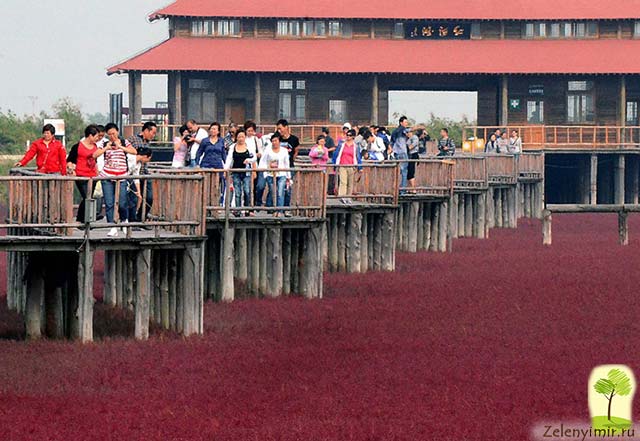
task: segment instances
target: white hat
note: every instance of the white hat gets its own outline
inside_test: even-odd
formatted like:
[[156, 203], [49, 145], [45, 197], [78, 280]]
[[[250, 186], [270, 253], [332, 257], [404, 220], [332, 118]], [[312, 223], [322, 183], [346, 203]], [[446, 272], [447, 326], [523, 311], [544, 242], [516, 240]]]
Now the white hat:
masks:
[[343, 129], [346, 128], [350, 130], [352, 127], [350, 123], [346, 122], [347, 123], [344, 123], [342, 127]]

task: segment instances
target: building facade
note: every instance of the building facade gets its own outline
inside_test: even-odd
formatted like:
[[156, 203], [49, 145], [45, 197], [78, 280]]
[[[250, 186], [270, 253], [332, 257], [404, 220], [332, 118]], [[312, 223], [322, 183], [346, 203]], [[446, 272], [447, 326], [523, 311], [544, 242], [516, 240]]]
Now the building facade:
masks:
[[267, 1], [258, 6], [246, 0], [225, 5], [209, 0], [180, 0], [150, 16], [150, 20], [169, 20], [169, 39], [108, 70], [108, 74], [129, 74], [131, 121], [140, 122], [142, 74], [165, 74], [169, 76], [168, 97], [171, 123], [178, 123], [187, 118], [208, 121], [240, 122], [249, 119], [268, 124], [282, 117], [299, 124], [340, 124], [345, 121], [387, 123], [389, 90], [477, 91], [478, 95], [478, 125], [639, 125], [640, 67], [634, 56], [640, 48], [640, 11], [632, 1], [566, 3], [548, 1], [500, 3], [489, 0], [468, 5], [460, 0], [431, 3], [409, 2], [399, 12], [393, 4], [357, 1], [344, 5], [329, 1], [314, 5]]

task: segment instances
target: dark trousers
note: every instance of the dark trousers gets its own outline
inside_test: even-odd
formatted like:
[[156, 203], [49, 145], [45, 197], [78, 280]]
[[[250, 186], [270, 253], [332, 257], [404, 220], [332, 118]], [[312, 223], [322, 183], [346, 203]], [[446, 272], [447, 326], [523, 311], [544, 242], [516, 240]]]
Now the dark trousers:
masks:
[[[75, 181], [76, 189], [77, 187], [79, 194], [80, 192], [81, 200], [78, 209], [76, 220], [77, 222], [84, 223], [85, 219], [85, 201], [87, 197], [88, 183], [87, 181]], [[94, 184], [93, 190], [95, 190], [95, 186]]]

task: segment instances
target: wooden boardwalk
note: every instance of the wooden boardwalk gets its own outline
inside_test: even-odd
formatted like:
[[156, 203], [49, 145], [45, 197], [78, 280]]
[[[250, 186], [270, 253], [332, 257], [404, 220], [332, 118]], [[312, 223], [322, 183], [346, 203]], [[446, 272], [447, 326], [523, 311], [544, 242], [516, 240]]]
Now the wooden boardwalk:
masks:
[[[0, 226], [7, 234], [0, 237], [0, 249], [8, 252], [8, 306], [25, 315], [27, 338], [44, 336], [93, 340], [93, 264], [97, 250], [105, 253], [104, 301], [107, 305], [132, 310], [135, 315], [135, 338], [147, 339], [150, 321], [186, 335], [203, 332], [203, 301], [231, 301], [240, 296], [275, 296], [297, 294], [310, 299], [323, 297], [322, 275], [325, 270], [356, 273], [395, 270], [395, 250], [449, 252], [455, 237], [487, 237], [490, 227], [516, 227], [519, 216], [539, 217], [542, 212], [544, 164], [543, 155], [495, 156], [421, 160], [416, 162], [416, 187], [399, 188], [399, 163], [364, 164], [351, 196], [327, 196], [327, 171], [310, 167], [290, 169], [296, 175], [290, 190], [290, 203], [284, 207], [268, 207], [257, 199], [253, 178], [249, 201], [234, 207], [230, 185], [234, 171], [156, 168], [144, 178], [152, 184], [154, 201], [144, 222], [127, 224], [127, 233], [111, 238], [106, 233], [113, 226], [102, 221], [80, 224], [74, 221], [73, 189], [78, 178], [35, 175], [22, 171], [23, 175], [3, 177], [9, 199], [7, 221]], [[96, 181], [87, 180], [90, 189]]]

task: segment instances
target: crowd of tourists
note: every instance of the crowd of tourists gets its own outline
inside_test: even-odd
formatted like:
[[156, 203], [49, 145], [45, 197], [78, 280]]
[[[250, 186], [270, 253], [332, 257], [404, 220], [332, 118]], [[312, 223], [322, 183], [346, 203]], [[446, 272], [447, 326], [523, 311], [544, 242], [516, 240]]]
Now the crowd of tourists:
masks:
[[[198, 168], [219, 170], [220, 205], [224, 204], [228, 185], [229, 203], [236, 215], [254, 216], [258, 207], [270, 207], [274, 216], [290, 216], [290, 212], [275, 208], [290, 206], [294, 167], [309, 166], [325, 170], [328, 176], [328, 195], [338, 195], [344, 203], [349, 203], [361, 176], [363, 161], [373, 164], [388, 161], [400, 161], [401, 191], [408, 191], [415, 186], [416, 161], [427, 155], [429, 141], [438, 149], [437, 157], [446, 158], [456, 155], [456, 145], [447, 128], [442, 128], [437, 139], [433, 140], [425, 127], [412, 127], [406, 116], [399, 118], [398, 126], [389, 133], [386, 127], [377, 125], [361, 126], [345, 123], [339, 136], [333, 139], [328, 128], [324, 128], [309, 151], [301, 151], [300, 139], [292, 134], [288, 121], [284, 119], [278, 121], [273, 133], [259, 134], [256, 122], [248, 121], [241, 126], [231, 123], [224, 130], [220, 123], [214, 122], [205, 129], [192, 119], [182, 125], [173, 141], [172, 168]], [[55, 137], [55, 129], [51, 124], [44, 125], [42, 138], [34, 142], [16, 166], [26, 166], [35, 156], [38, 173], [69, 175], [96, 179], [90, 194], [97, 202], [97, 220], [105, 217], [108, 223], [115, 223], [115, 208], [117, 204], [120, 229], [112, 227], [107, 234], [112, 237], [126, 231], [128, 222], [140, 222], [147, 218], [153, 203], [153, 185], [143, 177], [149, 174], [148, 165], [152, 157], [150, 145], [157, 133], [157, 125], [147, 121], [140, 132], [125, 139], [116, 124], [89, 125], [80, 141], [72, 146], [68, 154], [62, 144]], [[522, 142], [516, 129], [510, 134], [498, 128], [486, 141], [485, 154], [519, 154], [522, 150]], [[88, 180], [77, 180], [76, 184], [81, 200], [77, 215], [77, 222], [85, 222], [85, 200], [89, 197]], [[231, 176], [227, 181], [224, 170]]]
[[[106, 217], [108, 223], [115, 224], [115, 216], [116, 196], [118, 200], [118, 211], [120, 227], [112, 227], [106, 234], [110, 237], [117, 237], [120, 231], [126, 234], [128, 222], [142, 222], [149, 215], [153, 202], [153, 188], [150, 181], [143, 177], [149, 174], [148, 165], [152, 157], [150, 142], [154, 140], [157, 132], [157, 125], [150, 121], [143, 125], [141, 132], [126, 139], [120, 135], [119, 127], [112, 122], [105, 126], [92, 124], [85, 128], [84, 137], [72, 146], [68, 153], [60, 141], [55, 138], [55, 127], [49, 123], [42, 128], [42, 137], [32, 144], [22, 159], [15, 164], [16, 167], [24, 167], [35, 158], [37, 173], [74, 176], [94, 179], [94, 184], [91, 189], [91, 198], [96, 200], [96, 221]], [[76, 219], [80, 223], [85, 223], [85, 201], [89, 196], [89, 180], [78, 180], [74, 182], [81, 197]], [[104, 206], [105, 215], [101, 215]]]

